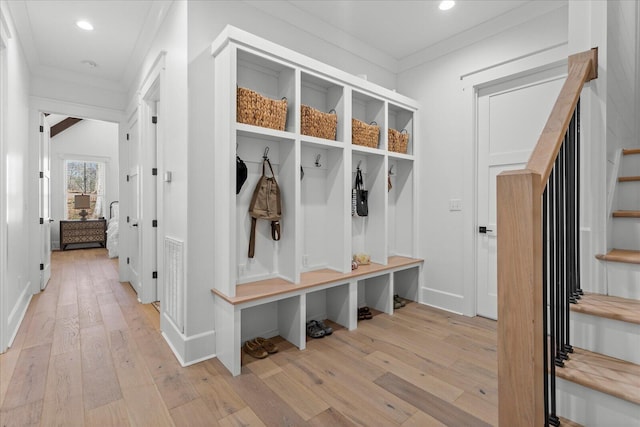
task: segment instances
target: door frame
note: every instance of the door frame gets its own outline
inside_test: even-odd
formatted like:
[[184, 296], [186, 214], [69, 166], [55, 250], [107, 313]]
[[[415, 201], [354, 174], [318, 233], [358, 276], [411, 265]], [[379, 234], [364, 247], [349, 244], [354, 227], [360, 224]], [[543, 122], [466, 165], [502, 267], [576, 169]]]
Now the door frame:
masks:
[[[9, 344], [8, 333], [7, 329], [8, 325], [8, 311], [6, 294], [7, 290], [6, 274], [7, 268], [7, 237], [6, 225], [7, 221], [6, 214], [6, 202], [7, 198], [6, 187], [6, 178], [5, 173], [0, 173], [0, 353], [3, 353], [7, 348]], [[0, 159], [6, 167], [5, 135], [6, 131], [6, 124], [5, 115], [7, 112], [7, 82], [8, 62], [6, 58], [6, 49], [9, 37], [7, 26], [2, 12], [0, 10], [0, 45]], [[2, 171], [6, 170], [3, 166]]]
[[[39, 118], [39, 125], [42, 130], [40, 133], [39, 150], [39, 169], [40, 173], [39, 194], [39, 199], [40, 235], [41, 233], [40, 246], [41, 250], [40, 257], [41, 265], [45, 268], [40, 270], [40, 290], [45, 290], [51, 275], [51, 254], [52, 250], [51, 233], [51, 166], [52, 162], [51, 157], [51, 145], [50, 126], [47, 121], [44, 113], [40, 113]], [[43, 182], [44, 178], [48, 179], [48, 187], [46, 192], [48, 201], [44, 202], [43, 192], [45, 188]], [[48, 177], [45, 171], [45, 163], [44, 154], [46, 151], [48, 158]], [[48, 216], [44, 218], [44, 205], [48, 204]], [[47, 237], [49, 242], [46, 245]]]
[[[140, 244], [142, 248], [141, 261], [141, 291], [139, 296], [141, 303], [149, 303], [162, 300], [164, 271], [163, 254], [164, 218], [163, 214], [164, 172], [163, 163], [163, 146], [165, 130], [164, 125], [166, 116], [164, 112], [165, 108], [160, 100], [167, 99], [165, 93], [166, 87], [164, 83], [166, 51], [161, 51], [156, 58], [150, 70], [141, 84], [137, 101], [140, 145], [141, 143], [140, 163], [142, 167], [141, 173], [142, 229]], [[155, 114], [159, 118], [157, 124], [152, 124], [152, 118]], [[156, 218], [158, 226], [153, 229], [150, 222]], [[157, 175], [153, 177], [151, 173], [152, 168], [157, 168]], [[152, 191], [154, 178], [156, 181], [155, 196]], [[157, 278], [153, 280], [152, 275], [153, 271], [157, 271]], [[153, 242], [153, 231], [156, 235], [155, 246]], [[150, 217], [155, 210], [155, 218]], [[159, 105], [156, 112], [154, 106]], [[155, 255], [155, 267], [153, 260]], [[161, 311], [164, 309], [161, 303]]]
[[[40, 139], [39, 124], [39, 117], [43, 112], [104, 121], [118, 124], [118, 134], [119, 140], [123, 140], [123, 115], [122, 111], [51, 99], [31, 96], [30, 101], [30, 141], [31, 147], [38, 147]], [[39, 209], [32, 209], [32, 219], [30, 229], [31, 236], [36, 236], [30, 240], [29, 259], [35, 260], [40, 258], [40, 253], [44, 244], [39, 229]], [[32, 194], [30, 206], [38, 206], [39, 170], [40, 165], [39, 150], [36, 150], [36, 154], [30, 163], [30, 176], [34, 177], [29, 183], [30, 194]], [[40, 293], [39, 268], [34, 261], [30, 267], [32, 273], [31, 280], [31, 294]]]
[[479, 236], [477, 219], [478, 209], [478, 187], [477, 183], [478, 165], [478, 109], [479, 91], [484, 88], [568, 64], [568, 47], [567, 42], [556, 46], [519, 57], [513, 60], [499, 63], [460, 75], [461, 88], [468, 96], [466, 115], [469, 119], [470, 125], [467, 131], [468, 146], [463, 151], [464, 180], [463, 199], [469, 201], [464, 204], [470, 208], [463, 209], [463, 248], [462, 259], [467, 260], [463, 265], [463, 279], [464, 295], [460, 310], [465, 316], [473, 317], [477, 315], [477, 292], [478, 280], [477, 249]]
[[[487, 237], [497, 238], [497, 225], [489, 219], [480, 222], [477, 217], [482, 217], [479, 207], [484, 203], [480, 194], [490, 197], [492, 183], [480, 177], [489, 170], [480, 170], [480, 156], [483, 149], [480, 138], [480, 126], [481, 100], [548, 84], [563, 84], [567, 76], [566, 64], [560, 63], [538, 68], [532, 72], [508, 77], [497, 82], [479, 86], [476, 92], [476, 118], [477, 128], [476, 185], [476, 231], [476, 313], [492, 319], [497, 318], [497, 293], [495, 312], [490, 314], [491, 310], [487, 310], [488, 306], [480, 304], [482, 295], [480, 287], [481, 282], [478, 274], [482, 266], [480, 262], [482, 255], [480, 242], [482, 238], [477, 228], [482, 225], [491, 227], [496, 229], [491, 233], [487, 232]], [[510, 152], [511, 155], [520, 156], [524, 163], [511, 163], [507, 170], [512, 170], [526, 167], [526, 161], [523, 156], [530, 150], [521, 150]], [[538, 118], [545, 121], [552, 108], [548, 109], [546, 115]], [[537, 140], [531, 140], [531, 153]], [[490, 300], [485, 299], [482, 303], [493, 304]], [[490, 269], [494, 267], [493, 263], [487, 262]], [[483, 185], [487, 185], [484, 192], [480, 191]], [[531, 136], [537, 139], [540, 134]], [[487, 163], [491, 163], [490, 159], [486, 158]], [[489, 204], [484, 206], [490, 210]], [[505, 162], [504, 166], [510, 164]], [[489, 142], [485, 140], [485, 145]], [[489, 147], [483, 148], [489, 150]]]

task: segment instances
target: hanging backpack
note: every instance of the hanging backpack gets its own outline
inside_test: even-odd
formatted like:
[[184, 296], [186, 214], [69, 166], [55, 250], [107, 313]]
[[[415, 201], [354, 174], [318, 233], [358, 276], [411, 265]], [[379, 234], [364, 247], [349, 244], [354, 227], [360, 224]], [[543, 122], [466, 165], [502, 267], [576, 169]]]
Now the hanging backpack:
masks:
[[[280, 231], [281, 206], [280, 191], [269, 159], [265, 157], [263, 161], [262, 170], [262, 175], [259, 180], [254, 191], [249, 208], [249, 212], [252, 219], [250, 238], [249, 244], [248, 257], [253, 259], [255, 250], [255, 232], [258, 219], [265, 219], [271, 221], [271, 232], [273, 240], [277, 241], [280, 240]], [[268, 164], [271, 173], [271, 177], [267, 177], [265, 173], [265, 164]]]

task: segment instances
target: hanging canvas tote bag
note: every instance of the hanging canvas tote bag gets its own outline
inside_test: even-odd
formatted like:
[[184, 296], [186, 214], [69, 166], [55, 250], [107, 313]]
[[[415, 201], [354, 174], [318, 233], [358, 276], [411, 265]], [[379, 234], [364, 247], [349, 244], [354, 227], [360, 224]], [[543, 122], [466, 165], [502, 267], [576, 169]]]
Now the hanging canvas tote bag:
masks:
[[[271, 220], [271, 232], [273, 240], [277, 241], [280, 240], [280, 235], [281, 201], [280, 191], [269, 159], [264, 158], [262, 168], [262, 175], [259, 180], [254, 191], [249, 207], [249, 212], [252, 220], [248, 255], [249, 259], [254, 257], [255, 247], [255, 232], [258, 219]], [[270, 177], [266, 177], [266, 165], [268, 165], [271, 173]]]
[[356, 210], [356, 214], [361, 217], [368, 216], [368, 191], [364, 189], [364, 184], [361, 170], [358, 167], [356, 175], [354, 194], [355, 194]]

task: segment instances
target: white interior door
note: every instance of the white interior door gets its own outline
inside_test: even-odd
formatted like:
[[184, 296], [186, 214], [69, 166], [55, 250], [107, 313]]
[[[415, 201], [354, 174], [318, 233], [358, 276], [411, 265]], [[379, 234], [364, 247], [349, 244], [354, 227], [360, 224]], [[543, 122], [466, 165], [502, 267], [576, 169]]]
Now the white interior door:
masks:
[[141, 187], [140, 172], [141, 168], [140, 161], [140, 141], [138, 127], [138, 120], [134, 120], [130, 126], [128, 131], [129, 139], [129, 168], [128, 179], [129, 211], [127, 215], [127, 221], [126, 225], [129, 229], [129, 242], [127, 254], [128, 261], [130, 282], [138, 294], [140, 294], [142, 285], [141, 280], [141, 271], [142, 267], [141, 262], [141, 228], [139, 223], [141, 216]]
[[550, 113], [564, 81], [566, 67], [562, 66], [480, 89], [478, 95], [478, 172], [477, 181], [478, 189], [477, 224], [478, 228], [477, 251], [477, 314], [488, 318], [497, 319], [497, 267], [496, 176], [504, 171], [520, 169], [525, 166]]
[[51, 231], [50, 190], [50, 127], [47, 122], [43, 113], [40, 113], [41, 132], [40, 135], [40, 187], [39, 192], [40, 198], [39, 203], [40, 207], [41, 235], [41, 272], [40, 289], [44, 290], [51, 276]]

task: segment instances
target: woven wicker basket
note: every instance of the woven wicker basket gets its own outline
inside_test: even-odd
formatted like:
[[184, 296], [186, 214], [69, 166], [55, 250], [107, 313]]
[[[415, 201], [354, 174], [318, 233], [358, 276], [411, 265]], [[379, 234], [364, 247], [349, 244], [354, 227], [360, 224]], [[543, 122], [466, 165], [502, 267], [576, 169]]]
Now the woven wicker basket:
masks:
[[305, 135], [332, 140], [336, 140], [337, 119], [337, 115], [334, 110], [330, 110], [334, 112], [325, 113], [305, 105], [301, 105], [301, 133]]
[[287, 99], [277, 100], [273, 100], [265, 97], [256, 92], [249, 89], [237, 87], [237, 122], [279, 130], [285, 130], [287, 111]]
[[388, 139], [389, 151], [391, 151], [406, 154], [407, 152], [409, 135], [405, 128], [400, 131], [390, 128], [388, 130]]
[[379, 130], [379, 126], [374, 122], [367, 124], [363, 122], [356, 119], [352, 119], [352, 144], [360, 145], [372, 148], [378, 148]]

